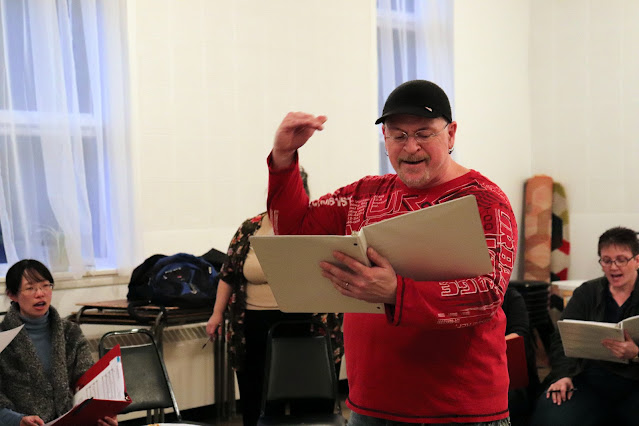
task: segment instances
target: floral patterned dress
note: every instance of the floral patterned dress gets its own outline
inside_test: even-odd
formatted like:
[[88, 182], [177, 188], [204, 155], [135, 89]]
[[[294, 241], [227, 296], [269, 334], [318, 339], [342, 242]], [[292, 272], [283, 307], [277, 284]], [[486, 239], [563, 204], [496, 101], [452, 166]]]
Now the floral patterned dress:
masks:
[[[256, 216], [243, 222], [231, 241], [227, 253], [227, 259], [221, 269], [220, 278], [232, 287], [232, 292], [227, 310], [229, 317], [230, 326], [227, 332], [226, 339], [229, 345], [230, 363], [234, 369], [241, 370], [244, 362], [246, 342], [244, 331], [244, 326], [246, 306], [246, 295], [247, 281], [243, 273], [244, 263], [250, 248], [249, 237], [255, 234], [260, 229], [266, 211]], [[314, 318], [321, 320], [327, 327], [330, 333], [335, 363], [341, 361], [344, 349], [343, 342], [342, 326], [343, 314], [327, 313], [314, 314]]]

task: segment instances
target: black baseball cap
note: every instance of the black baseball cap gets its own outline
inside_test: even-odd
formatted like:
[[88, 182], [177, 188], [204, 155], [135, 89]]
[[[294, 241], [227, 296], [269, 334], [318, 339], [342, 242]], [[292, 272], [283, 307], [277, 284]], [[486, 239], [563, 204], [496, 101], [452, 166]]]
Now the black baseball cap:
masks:
[[399, 114], [413, 115], [430, 118], [435, 118], [442, 117], [452, 123], [452, 117], [450, 104], [447, 95], [439, 86], [432, 82], [425, 80], [413, 80], [401, 84], [390, 93], [384, 105], [382, 116], [377, 119], [375, 124], [383, 123], [389, 116]]

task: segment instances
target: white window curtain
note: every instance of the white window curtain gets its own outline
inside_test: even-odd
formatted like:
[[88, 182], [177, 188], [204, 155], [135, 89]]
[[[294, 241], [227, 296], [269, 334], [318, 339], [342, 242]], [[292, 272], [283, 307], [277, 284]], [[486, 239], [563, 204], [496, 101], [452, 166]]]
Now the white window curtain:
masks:
[[[454, 112], [453, 23], [453, 2], [448, 0], [377, 0], [378, 81], [378, 106], [380, 115], [386, 98], [395, 87], [404, 82], [415, 79], [424, 79], [436, 82], [448, 95]], [[380, 127], [380, 173], [392, 173], [393, 169], [385, 153], [384, 142]]]
[[136, 250], [133, 219], [128, 121], [129, 117], [126, 52], [126, 0], [0, 0], [0, 30], [2, 63], [0, 67], [0, 223], [7, 259], [0, 274], [4, 276], [7, 266], [22, 258], [40, 259], [55, 272], [69, 272], [75, 279], [92, 270], [108, 268], [131, 269]]

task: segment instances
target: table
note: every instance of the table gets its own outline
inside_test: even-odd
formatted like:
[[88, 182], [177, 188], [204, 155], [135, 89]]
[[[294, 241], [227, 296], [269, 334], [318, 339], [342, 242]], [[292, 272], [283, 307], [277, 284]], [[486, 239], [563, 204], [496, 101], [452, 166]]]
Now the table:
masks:
[[572, 295], [574, 290], [586, 281], [585, 279], [583, 280], [561, 280], [552, 282], [552, 289], [553, 293], [558, 295], [559, 297], [563, 298], [564, 306], [568, 303]]
[[[127, 299], [119, 299], [115, 300], [77, 303], [80, 307], [78, 311], [71, 314], [68, 319], [80, 324], [117, 325], [149, 326], [158, 346], [162, 351], [162, 336], [165, 328], [173, 326], [206, 322], [212, 314], [213, 306], [202, 308], [165, 307], [154, 305], [137, 306], [129, 311]], [[235, 394], [234, 374], [228, 363], [227, 349], [224, 339], [218, 339], [213, 343], [215, 380], [215, 403], [219, 419], [227, 419], [234, 414]], [[228, 320], [224, 326], [228, 328]]]
[[202, 308], [163, 307], [156, 305], [146, 305], [135, 307], [131, 313], [128, 308], [128, 301], [123, 299], [105, 301], [76, 303], [80, 308], [77, 312], [70, 314], [69, 319], [79, 324], [120, 325], [135, 325], [150, 326], [152, 332], [159, 347], [162, 348], [162, 332], [165, 327], [206, 322], [213, 312], [213, 306]]

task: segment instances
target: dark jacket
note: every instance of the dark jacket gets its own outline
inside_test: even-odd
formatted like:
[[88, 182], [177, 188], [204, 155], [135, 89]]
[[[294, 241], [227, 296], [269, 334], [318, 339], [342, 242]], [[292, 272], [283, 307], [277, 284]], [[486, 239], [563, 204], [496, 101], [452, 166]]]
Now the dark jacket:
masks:
[[[635, 363], [626, 364], [575, 358], [569, 358], [565, 356], [559, 332], [555, 331], [551, 337], [550, 358], [552, 369], [545, 383], [551, 383], [563, 377], [574, 377], [592, 365], [598, 365], [617, 375], [639, 381], [639, 364]], [[574, 291], [570, 300], [561, 315], [561, 319], [571, 319], [603, 322], [605, 313], [605, 297], [608, 285], [608, 281], [604, 276], [596, 279], [585, 282]], [[630, 297], [629, 302], [622, 315], [623, 319], [639, 314], [639, 276]]]
[[[51, 376], [47, 378], [34, 346], [25, 329], [21, 330], [10, 344], [0, 354], [0, 408], [7, 408], [26, 415], [39, 415], [46, 423], [65, 413], [72, 407], [73, 387], [79, 377], [90, 368], [94, 362], [87, 341], [78, 325], [61, 318], [55, 308], [49, 307], [49, 314], [52, 350], [51, 357]], [[23, 325], [17, 304], [13, 303], [0, 326], [3, 331]]]

